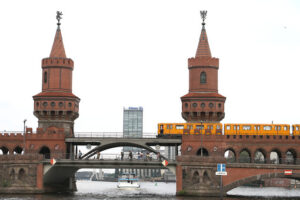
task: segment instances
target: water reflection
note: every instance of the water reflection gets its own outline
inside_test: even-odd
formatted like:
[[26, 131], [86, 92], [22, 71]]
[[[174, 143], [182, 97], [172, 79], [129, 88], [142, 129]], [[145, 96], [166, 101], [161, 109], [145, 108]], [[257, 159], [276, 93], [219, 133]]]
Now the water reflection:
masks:
[[[123, 190], [125, 189], [116, 189], [117, 182], [100, 182], [82, 181], [78, 181], [77, 184], [78, 191], [73, 194], [56, 194], [46, 195], [42, 194], [36, 195], [4, 195], [0, 196], [0, 199], [9, 200], [55, 200], [59, 199], [64, 200], [96, 200], [100, 199], [109, 200], [114, 200], [118, 199], [123, 200], [161, 200], [165, 199], [172, 200], [219, 200], [221, 197], [207, 197], [203, 198], [199, 197], [175, 197], [176, 187], [176, 183], [163, 183], [141, 182], [141, 189]], [[228, 194], [235, 195], [271, 195], [276, 196], [280, 195], [286, 197], [251, 197], [233, 196], [222, 198], [225, 200], [254, 200], [252, 199], [263, 200], [274, 199], [278, 200], [289, 199], [289, 200], [300, 199], [295, 196], [300, 196], [300, 189], [269, 188], [258, 188], [244, 187], [240, 187], [230, 191]]]

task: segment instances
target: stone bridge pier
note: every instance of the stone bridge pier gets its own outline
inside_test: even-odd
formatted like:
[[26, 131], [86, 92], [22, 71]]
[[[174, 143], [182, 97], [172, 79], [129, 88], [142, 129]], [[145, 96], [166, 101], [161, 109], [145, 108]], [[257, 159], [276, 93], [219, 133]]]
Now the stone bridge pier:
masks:
[[[254, 181], [260, 181], [273, 178], [286, 178], [300, 180], [300, 165], [274, 164], [270, 165], [268, 164], [246, 163], [226, 163], [226, 159], [219, 159], [206, 157], [188, 156], [181, 156], [177, 158], [176, 180], [177, 182], [177, 195], [208, 196], [214, 196], [219, 197], [222, 192], [225, 197], [227, 192], [235, 188]], [[222, 176], [222, 191], [221, 189], [221, 180], [220, 176], [215, 175], [218, 163], [225, 163], [226, 165], [227, 176]], [[284, 170], [292, 170], [292, 175], [285, 175]]]

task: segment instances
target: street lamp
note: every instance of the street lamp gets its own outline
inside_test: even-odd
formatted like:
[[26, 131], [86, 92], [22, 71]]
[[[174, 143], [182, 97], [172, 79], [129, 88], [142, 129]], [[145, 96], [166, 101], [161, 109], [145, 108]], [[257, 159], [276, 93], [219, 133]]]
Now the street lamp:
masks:
[[202, 139], [202, 129], [204, 128], [202, 124], [203, 124], [203, 123], [202, 119], [200, 122], [201, 126], [200, 124], [201, 133], [200, 131], [201, 137], [200, 136], [201, 148], [201, 153], [200, 151], [201, 154], [201, 158], [203, 156], [203, 152]]
[[25, 127], [27, 119], [24, 119], [23, 124], [24, 122], [24, 133], [23, 137], [24, 143], [24, 148], [23, 152], [25, 155], [25, 150], [26, 140], [25, 135], [26, 129], [26, 125]]

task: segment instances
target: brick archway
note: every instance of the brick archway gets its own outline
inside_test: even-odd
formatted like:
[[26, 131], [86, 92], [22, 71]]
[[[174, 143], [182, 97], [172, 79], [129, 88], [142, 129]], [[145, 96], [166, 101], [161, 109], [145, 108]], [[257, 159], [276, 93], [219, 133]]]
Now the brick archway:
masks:
[[236, 151], [232, 148], [231, 147], [226, 149], [225, 148], [224, 154], [223, 152], [224, 157], [228, 163], [233, 163], [237, 161], [237, 156]]
[[[246, 177], [242, 177], [239, 179], [223, 186], [223, 192], [225, 192], [225, 193], [235, 188], [251, 182], [263, 179], [278, 178], [288, 178], [293, 179], [300, 180], [300, 171], [297, 173], [293, 173], [293, 175], [291, 176], [285, 176], [283, 173], [279, 172], [274, 172], [259, 174], [261, 173], [254, 174], [250, 176]], [[241, 172], [241, 176], [243, 176], [242, 174]]]

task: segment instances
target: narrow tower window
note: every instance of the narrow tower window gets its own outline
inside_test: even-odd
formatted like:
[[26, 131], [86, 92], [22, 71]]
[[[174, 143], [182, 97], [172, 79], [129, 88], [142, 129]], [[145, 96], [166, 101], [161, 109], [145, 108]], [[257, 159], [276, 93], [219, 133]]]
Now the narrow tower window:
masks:
[[44, 83], [47, 83], [47, 72], [44, 72]]
[[201, 72], [200, 77], [200, 83], [206, 83], [206, 73], [205, 72]]

